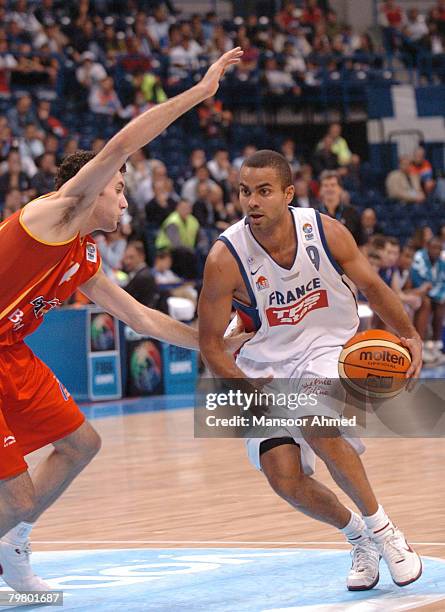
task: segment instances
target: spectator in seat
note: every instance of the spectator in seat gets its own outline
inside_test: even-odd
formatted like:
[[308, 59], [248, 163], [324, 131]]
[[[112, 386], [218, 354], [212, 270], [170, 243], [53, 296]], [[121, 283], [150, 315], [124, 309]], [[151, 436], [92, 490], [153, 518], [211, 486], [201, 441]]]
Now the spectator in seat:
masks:
[[127, 283], [122, 287], [139, 302], [150, 308], [159, 309], [161, 295], [154, 277], [146, 261], [144, 246], [141, 241], [131, 241], [127, 244], [122, 261], [124, 270], [127, 274]]
[[360, 218], [356, 209], [352, 206], [342, 203], [342, 199], [343, 191], [339, 174], [334, 171], [324, 171], [320, 177], [320, 204], [317, 206], [319, 211], [332, 217], [343, 223], [352, 234], [356, 242], [359, 242], [361, 233]]
[[102, 268], [107, 276], [117, 284], [121, 284], [121, 280], [118, 274], [122, 271], [124, 254], [127, 244], [127, 238], [131, 231], [131, 226], [122, 222], [118, 229], [114, 232], [100, 233], [94, 236], [102, 259]]
[[210, 189], [207, 183], [203, 182], [198, 185], [197, 194], [197, 199], [193, 206], [193, 214], [198, 221], [201, 228], [208, 230], [208, 229], [213, 230], [215, 226], [215, 212], [210, 197]]
[[393, 273], [391, 283], [391, 287], [398, 295], [411, 319], [413, 319], [415, 313], [420, 307], [425, 296], [432, 287], [431, 283], [425, 282], [416, 289], [413, 288], [411, 278], [411, 269], [415, 252], [413, 248], [409, 246], [404, 246], [401, 252]]
[[402, 156], [399, 160], [399, 168], [390, 172], [386, 179], [386, 188], [388, 197], [392, 199], [401, 201], [405, 203], [423, 203], [425, 200], [425, 195], [421, 187], [419, 176], [410, 172], [410, 158]]
[[192, 282], [185, 282], [171, 269], [173, 261], [170, 251], [166, 249], [157, 252], [155, 257], [154, 266], [152, 271], [156, 282], [162, 294], [165, 295], [189, 299], [196, 307], [197, 301], [197, 292]]
[[425, 157], [425, 149], [422, 147], [418, 147], [413, 154], [413, 159], [411, 163], [409, 171], [411, 175], [416, 175], [419, 179], [422, 187], [426, 195], [430, 194], [435, 190], [436, 183], [433, 177], [433, 170], [430, 162]]
[[36, 112], [38, 125], [40, 129], [53, 134], [59, 138], [64, 138], [68, 135], [68, 131], [59, 119], [51, 115], [51, 104], [49, 100], [40, 100], [38, 103]]
[[257, 147], [255, 145], [251, 144], [247, 144], [243, 149], [241, 155], [237, 157], [233, 160], [232, 165], [237, 171], [239, 171], [242, 165], [247, 158], [251, 155], [257, 151]]
[[0, 201], [4, 200], [6, 193], [12, 189], [17, 189], [22, 192], [25, 192], [24, 196], [27, 200], [31, 199], [35, 192], [31, 188], [30, 181], [22, 166], [19, 152], [15, 149], [11, 149], [6, 160], [2, 166], [2, 172], [0, 175]]
[[137, 204], [138, 208], [142, 208], [154, 197], [153, 186], [152, 167], [143, 150], [141, 149], [130, 156], [128, 163], [127, 161], [126, 185], [131, 198]]
[[429, 241], [427, 247], [416, 252], [411, 270], [412, 285], [416, 289], [420, 288], [427, 283], [431, 284], [431, 288], [425, 297], [420, 308], [416, 313], [414, 320], [415, 327], [422, 339], [426, 341], [430, 319], [432, 319], [432, 340], [425, 343], [425, 360], [442, 360], [442, 335], [445, 311], [445, 259], [441, 258], [442, 244], [439, 237], [433, 236]]
[[295, 141], [291, 138], [286, 138], [282, 143], [280, 149], [281, 154], [285, 157], [291, 167], [292, 171], [294, 175], [300, 171], [301, 165], [299, 159], [297, 158]]
[[19, 189], [14, 188], [6, 193], [5, 200], [2, 213], [1, 220], [3, 220], [10, 216], [20, 209], [24, 203], [22, 199], [22, 195]]
[[297, 97], [301, 95], [301, 89], [297, 84], [295, 80], [290, 73], [285, 71], [278, 63], [275, 57], [269, 57], [265, 63], [264, 77], [266, 86], [266, 92], [274, 96], [293, 96]]
[[38, 164], [39, 170], [33, 177], [31, 180], [31, 186], [35, 191], [36, 197], [46, 194], [54, 190], [54, 182], [57, 171], [55, 156], [51, 153], [45, 153], [38, 159]]
[[24, 94], [17, 99], [16, 105], [8, 110], [6, 114], [9, 126], [11, 129], [14, 136], [21, 136], [23, 133], [27, 125], [31, 123], [36, 123], [37, 118], [32, 108], [32, 100], [30, 94]]
[[173, 271], [177, 273], [180, 277], [187, 279], [193, 279], [197, 278], [198, 268], [197, 269], [198, 261], [195, 252], [200, 235], [200, 228], [199, 223], [196, 218], [192, 215], [192, 203], [182, 198], [178, 203], [175, 211], [168, 216], [162, 224], [158, 235], [155, 242], [156, 249], [167, 249], [171, 250], [173, 258]]
[[96, 61], [95, 55], [90, 51], [85, 51], [81, 56], [81, 62], [76, 71], [76, 78], [79, 84], [84, 88], [89, 91], [94, 87], [97, 87], [107, 76], [106, 70], [102, 64]]
[[324, 170], [337, 170], [339, 166], [338, 158], [337, 155], [332, 152], [333, 141], [332, 136], [326, 135], [318, 146], [313, 159], [313, 165], [315, 173], [318, 177]]
[[374, 208], [367, 208], [362, 211], [360, 218], [361, 231], [361, 235], [359, 243], [361, 245], [366, 245], [371, 237], [376, 234], [382, 233], [382, 229], [378, 226], [377, 217]]
[[295, 189], [295, 198], [294, 202], [297, 207], [306, 208], [315, 208], [319, 205], [318, 200], [311, 195], [308, 181], [302, 178], [298, 178], [294, 183]]
[[166, 183], [166, 179], [161, 179], [154, 182], [153, 186], [154, 196], [146, 205], [145, 209], [146, 223], [153, 227], [160, 227], [165, 220], [176, 208], [176, 201], [170, 197]]
[[[44, 135], [42, 131], [39, 131], [37, 125], [31, 123], [26, 126], [23, 136], [19, 140], [19, 151], [22, 163], [25, 159], [29, 169], [34, 164], [35, 166], [35, 160], [41, 156], [45, 152], [45, 148], [43, 142]], [[37, 168], [34, 167], [32, 171], [34, 175], [37, 171]]]
[[126, 114], [121, 102], [114, 87], [114, 80], [110, 77], [106, 77], [99, 82], [99, 84], [91, 89], [89, 97], [89, 102], [90, 110], [94, 113], [111, 117], [116, 117], [125, 118]]
[[410, 245], [416, 251], [426, 248], [428, 243], [434, 235], [434, 233], [430, 226], [426, 225], [422, 225], [421, 227], [417, 227], [414, 233], [412, 238], [410, 240]]
[[330, 125], [328, 131], [328, 135], [332, 138], [333, 142], [332, 146], [331, 151], [337, 156], [338, 162], [341, 166], [346, 166], [351, 163], [352, 158], [352, 154], [350, 150], [347, 142], [343, 136], [342, 138], [342, 126], [338, 123], [334, 123]]
[[407, 11], [407, 20], [402, 30], [402, 41], [403, 43], [402, 48], [405, 52], [410, 60], [411, 65], [415, 64], [419, 52], [424, 39], [426, 39], [429, 31], [424, 16], [420, 14], [417, 8], [413, 7]]
[[207, 167], [213, 180], [222, 185], [226, 182], [228, 178], [231, 165], [230, 164], [229, 155], [227, 149], [219, 148], [215, 153], [212, 159], [207, 163]]
[[382, 262], [382, 266], [379, 273], [382, 279], [388, 286], [392, 286], [392, 279], [395, 271], [396, 265], [399, 260], [400, 254], [400, 243], [397, 238], [389, 236], [384, 236], [384, 247], [381, 251]]
[[379, 9], [379, 22], [383, 29], [383, 37], [385, 49], [388, 54], [392, 54], [400, 44], [402, 27], [405, 21], [405, 16], [402, 8], [396, 4], [395, 0], [384, 0]]
[[212, 97], [204, 101], [198, 108], [198, 116], [201, 129], [207, 138], [221, 138], [226, 137], [232, 125], [233, 119], [232, 112], [223, 108], [222, 102]]
[[195, 169], [195, 175], [189, 179], [185, 182], [182, 188], [181, 195], [182, 198], [188, 201], [193, 205], [197, 199], [198, 189], [198, 185], [203, 182], [207, 184], [211, 188], [217, 185], [217, 183], [209, 177], [209, 171], [206, 165]]

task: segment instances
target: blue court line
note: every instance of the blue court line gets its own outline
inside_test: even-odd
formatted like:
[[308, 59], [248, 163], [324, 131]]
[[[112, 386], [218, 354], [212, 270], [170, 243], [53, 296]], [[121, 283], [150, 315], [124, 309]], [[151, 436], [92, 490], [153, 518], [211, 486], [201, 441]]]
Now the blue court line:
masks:
[[148, 412], [154, 412], [168, 410], [176, 410], [194, 407], [194, 395], [190, 394], [185, 395], [157, 396], [150, 396], [134, 398], [124, 398], [120, 400], [111, 400], [107, 402], [85, 403], [80, 403], [79, 405], [82, 411], [88, 419], [122, 416]]
[[[34, 570], [55, 588], [64, 591], [64, 611], [105, 612], [115, 611], [186, 612], [278, 612], [308, 610], [320, 612], [352, 612], [357, 610], [395, 612], [445, 599], [445, 560], [424, 557], [424, 573], [416, 583], [403, 588], [394, 585], [385, 564], [381, 562], [380, 582], [374, 590], [363, 592], [348, 592], [345, 586], [345, 579], [350, 566], [350, 555], [347, 551], [296, 549], [119, 549], [36, 552], [33, 556]], [[14, 610], [30, 610], [21, 605]], [[47, 605], [38, 609], [49, 610]]]

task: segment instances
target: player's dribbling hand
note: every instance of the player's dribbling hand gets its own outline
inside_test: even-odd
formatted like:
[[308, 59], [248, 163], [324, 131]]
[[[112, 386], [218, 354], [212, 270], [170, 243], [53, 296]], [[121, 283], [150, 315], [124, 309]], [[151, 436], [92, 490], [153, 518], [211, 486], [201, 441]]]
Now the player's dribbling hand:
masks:
[[[400, 339], [403, 346], [405, 346], [409, 351], [411, 355], [412, 359], [411, 365], [406, 374], [407, 378], [417, 379], [419, 377], [422, 365], [422, 342], [419, 336], [415, 336], [417, 337], [409, 338], [401, 337]], [[411, 385], [408, 385], [408, 389], [410, 389]]]
[[229, 66], [235, 65], [239, 63], [243, 54], [241, 47], [237, 47], [225, 53], [215, 62], [210, 66], [200, 83], [201, 87], [205, 88], [206, 97], [210, 97], [214, 95], [218, 89], [220, 80]]
[[234, 354], [241, 348], [243, 344], [249, 340], [254, 336], [253, 332], [248, 333], [243, 330], [245, 329], [240, 330], [236, 328], [228, 335], [224, 339], [225, 350], [229, 353]]

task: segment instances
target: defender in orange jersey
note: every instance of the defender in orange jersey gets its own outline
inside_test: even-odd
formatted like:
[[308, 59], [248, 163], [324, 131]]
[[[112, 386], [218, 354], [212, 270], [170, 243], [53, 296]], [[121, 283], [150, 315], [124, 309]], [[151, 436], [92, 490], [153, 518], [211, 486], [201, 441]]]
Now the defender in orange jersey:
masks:
[[[58, 306], [79, 287], [89, 298], [142, 334], [185, 347], [198, 348], [197, 332], [157, 311], [146, 308], [109, 280], [100, 269], [100, 257], [91, 233], [95, 230], [114, 231], [127, 206], [123, 170], [127, 158], [162, 132], [178, 117], [216, 92], [220, 79], [228, 67], [239, 62], [242, 51], [237, 48], [226, 53], [212, 65], [199, 83], [187, 91], [139, 116], [113, 137], [97, 155], [87, 152], [78, 152], [67, 158], [59, 169], [55, 192], [34, 200], [0, 224], [0, 450], [0, 536], [0, 575], [12, 588], [22, 591], [47, 590], [50, 586], [33, 574], [29, 561], [29, 536], [33, 524], [45, 509], [54, 502], [100, 449], [100, 438], [84, 417], [67, 391], [45, 364], [40, 361], [24, 343], [24, 338], [39, 326], [45, 313]], [[55, 448], [30, 477], [24, 455], [50, 443]], [[247, 338], [244, 334], [228, 341], [228, 348], [233, 351]]]

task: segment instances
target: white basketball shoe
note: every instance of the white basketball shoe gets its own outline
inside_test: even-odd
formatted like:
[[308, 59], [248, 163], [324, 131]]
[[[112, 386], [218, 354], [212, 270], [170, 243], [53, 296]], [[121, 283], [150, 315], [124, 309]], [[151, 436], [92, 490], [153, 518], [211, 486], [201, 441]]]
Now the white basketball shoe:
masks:
[[351, 568], [347, 577], [347, 588], [351, 591], [360, 591], [372, 589], [376, 586], [379, 580], [379, 567], [380, 555], [375, 543], [368, 537], [362, 539], [359, 543], [355, 544], [351, 552], [352, 560]]
[[387, 564], [393, 580], [395, 584], [401, 587], [412, 583], [419, 579], [422, 573], [422, 563], [420, 557], [410, 546], [407, 542], [403, 533], [393, 525], [391, 523], [381, 536], [375, 533], [371, 536], [375, 543], [380, 554]]
[[22, 592], [27, 591], [49, 591], [53, 590], [51, 586], [33, 573], [30, 563], [31, 548], [28, 540], [22, 544], [13, 544], [0, 540], [0, 576], [6, 583], [9, 586], [16, 591]]

